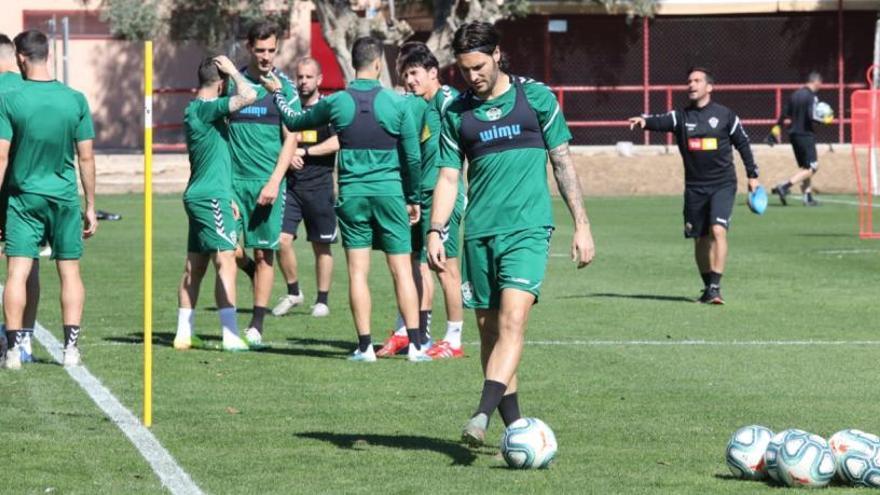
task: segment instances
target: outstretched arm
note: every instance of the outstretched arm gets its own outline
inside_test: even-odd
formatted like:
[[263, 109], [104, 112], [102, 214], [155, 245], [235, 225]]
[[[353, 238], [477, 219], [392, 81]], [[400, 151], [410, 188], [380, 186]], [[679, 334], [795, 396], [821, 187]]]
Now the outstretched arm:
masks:
[[629, 118], [628, 122], [632, 131], [637, 125], [642, 129], [651, 131], [668, 132], [675, 132], [680, 123], [675, 111], [671, 111], [664, 114], [647, 115], [637, 116]]
[[551, 150], [549, 155], [554, 175], [560, 194], [564, 199], [574, 221], [575, 229], [571, 249], [572, 261], [577, 262], [579, 268], [585, 267], [594, 259], [595, 249], [590, 227], [590, 223], [583, 202], [583, 196], [579, 180], [571, 156], [567, 141]]

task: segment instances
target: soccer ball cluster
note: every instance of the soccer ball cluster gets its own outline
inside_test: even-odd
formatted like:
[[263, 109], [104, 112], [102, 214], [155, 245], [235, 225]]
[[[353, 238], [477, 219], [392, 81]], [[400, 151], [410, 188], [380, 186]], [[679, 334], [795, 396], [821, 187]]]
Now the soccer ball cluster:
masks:
[[880, 436], [853, 429], [841, 430], [830, 437], [828, 441], [817, 435], [798, 429], [788, 429], [775, 434], [767, 428], [759, 425], [752, 425], [738, 429], [732, 436], [726, 448], [726, 461], [732, 473], [739, 478], [756, 480], [768, 478], [791, 487], [822, 487], [828, 485], [836, 474], [840, 480], [854, 486], [880, 488]]

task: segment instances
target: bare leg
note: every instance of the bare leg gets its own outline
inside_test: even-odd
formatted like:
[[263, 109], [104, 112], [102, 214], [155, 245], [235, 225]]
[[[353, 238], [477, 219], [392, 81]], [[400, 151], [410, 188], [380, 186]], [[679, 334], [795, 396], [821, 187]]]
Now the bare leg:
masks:
[[212, 254], [213, 261], [217, 271], [217, 276], [215, 280], [215, 301], [218, 309], [227, 308], [234, 308], [236, 305], [236, 282], [237, 268], [235, 259], [235, 255], [233, 251], [222, 251]]
[[315, 265], [316, 271], [317, 290], [320, 292], [329, 292], [331, 287], [332, 280], [333, 260], [330, 244], [318, 243], [312, 243], [312, 246], [316, 261]]
[[711, 271], [721, 274], [724, 272], [728, 250], [727, 233], [727, 229], [720, 225], [713, 225], [711, 231], [713, 241], [711, 247]]
[[272, 286], [274, 281], [274, 251], [265, 249], [254, 249], [254, 259], [256, 266], [254, 281], [254, 306], [264, 308], [268, 306], [271, 295]]
[[446, 264], [446, 270], [437, 274], [444, 294], [445, 305], [447, 317], [447, 321], [459, 322], [463, 320], [463, 311], [461, 291], [461, 275], [457, 258], [448, 258]]
[[411, 259], [409, 254], [386, 254], [387, 263], [393, 279], [398, 306], [400, 312], [408, 329], [413, 329], [418, 328], [419, 324], [418, 310], [419, 306], [419, 299], [411, 265]]
[[39, 263], [39, 259], [34, 259], [32, 267], [26, 283], [26, 303], [23, 316], [23, 322], [24, 328], [31, 329], [35, 328], [37, 311], [39, 303], [40, 296]]
[[285, 279], [286, 283], [292, 283], [298, 281], [298, 268], [296, 256], [293, 244], [294, 238], [292, 234], [282, 233], [280, 237], [279, 261], [280, 267]]
[[370, 267], [370, 248], [365, 248], [345, 249], [347, 260], [349, 279], [349, 293], [350, 305], [356, 330], [359, 336], [370, 335], [371, 299], [368, 282], [368, 278]]
[[21, 330], [23, 327], [23, 320], [27, 298], [27, 281], [30, 275], [33, 264], [33, 259], [26, 257], [15, 257], [7, 257], [7, 278], [3, 298], [3, 305], [5, 325], [8, 330]]
[[56, 260], [57, 268], [61, 281], [61, 295], [62, 321], [64, 325], [80, 326], [85, 297], [85, 291], [80, 274], [79, 264], [79, 260]]
[[184, 273], [179, 286], [178, 297], [178, 308], [191, 309], [195, 308], [198, 300], [200, 289], [200, 285], [205, 274], [209, 260], [209, 256], [201, 253], [189, 252], [186, 257]]

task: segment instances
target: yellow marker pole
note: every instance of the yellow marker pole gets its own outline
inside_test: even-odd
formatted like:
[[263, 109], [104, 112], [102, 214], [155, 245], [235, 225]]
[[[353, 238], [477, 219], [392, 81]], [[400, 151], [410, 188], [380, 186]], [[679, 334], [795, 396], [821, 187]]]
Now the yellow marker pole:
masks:
[[144, 53], [144, 379], [143, 424], [147, 427], [152, 426], [152, 145], [152, 138], [153, 54], [153, 46], [152, 41], [145, 41]]

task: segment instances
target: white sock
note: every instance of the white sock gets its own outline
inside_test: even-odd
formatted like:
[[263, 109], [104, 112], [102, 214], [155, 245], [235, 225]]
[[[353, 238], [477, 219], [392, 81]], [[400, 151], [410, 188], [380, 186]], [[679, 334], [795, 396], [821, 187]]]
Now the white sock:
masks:
[[218, 310], [219, 317], [222, 330], [222, 335], [224, 338], [228, 335], [238, 337], [239, 335], [236, 316], [236, 307], [226, 307]]
[[449, 343], [452, 348], [457, 349], [461, 347], [461, 336], [463, 324], [463, 321], [448, 321], [446, 333], [443, 340]]
[[398, 312], [397, 319], [395, 325], [396, 330], [395, 330], [394, 334], [400, 336], [407, 335], [407, 328], [404, 320], [402, 315]]
[[194, 318], [194, 309], [190, 308], [179, 308], [178, 313], [177, 337], [182, 338], [190, 338], [193, 332]]

